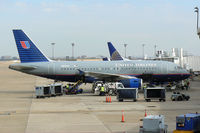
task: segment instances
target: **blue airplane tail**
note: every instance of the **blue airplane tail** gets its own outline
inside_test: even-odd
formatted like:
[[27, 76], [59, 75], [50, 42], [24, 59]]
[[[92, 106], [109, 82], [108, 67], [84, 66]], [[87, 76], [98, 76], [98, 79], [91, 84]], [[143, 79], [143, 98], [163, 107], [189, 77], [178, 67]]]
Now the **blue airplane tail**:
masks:
[[114, 47], [111, 42], [106, 43], [108, 44], [109, 51], [110, 55], [110, 59], [113, 60], [123, 60], [123, 59], [116, 49]]
[[21, 63], [36, 62], [47, 62], [49, 61], [48, 58], [44, 55], [42, 53], [34, 44], [22, 30], [21, 30], [15, 29], [17, 30], [13, 30], [13, 32], [16, 43], [19, 55], [21, 62]]

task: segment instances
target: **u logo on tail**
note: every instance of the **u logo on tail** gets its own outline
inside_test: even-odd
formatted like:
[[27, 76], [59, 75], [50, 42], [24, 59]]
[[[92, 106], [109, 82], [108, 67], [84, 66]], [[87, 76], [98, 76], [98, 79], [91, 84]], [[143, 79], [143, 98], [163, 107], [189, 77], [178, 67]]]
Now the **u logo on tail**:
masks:
[[21, 45], [24, 49], [29, 49], [30, 47], [30, 45], [28, 41], [20, 41]]

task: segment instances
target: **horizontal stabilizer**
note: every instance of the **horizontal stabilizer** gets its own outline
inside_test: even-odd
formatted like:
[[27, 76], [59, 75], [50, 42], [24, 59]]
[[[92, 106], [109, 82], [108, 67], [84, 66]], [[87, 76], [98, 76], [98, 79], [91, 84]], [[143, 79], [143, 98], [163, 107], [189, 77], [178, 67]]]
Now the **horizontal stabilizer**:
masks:
[[8, 68], [15, 70], [21, 71], [32, 70], [36, 69], [38, 67], [32, 66], [26, 66], [19, 64], [12, 64], [8, 66], [10, 67]]

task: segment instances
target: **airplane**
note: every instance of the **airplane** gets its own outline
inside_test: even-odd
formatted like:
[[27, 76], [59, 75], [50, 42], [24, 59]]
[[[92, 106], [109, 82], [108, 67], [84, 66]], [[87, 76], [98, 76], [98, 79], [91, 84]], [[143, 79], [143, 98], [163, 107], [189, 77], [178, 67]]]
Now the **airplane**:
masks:
[[122, 60], [127, 61], [131, 61], [129, 59], [122, 57], [119, 53], [115, 48], [111, 42], [107, 42], [109, 50], [110, 56], [110, 60], [113, 61], [118, 61]]
[[[140, 78], [140, 79], [147, 80], [153, 82], [160, 82], [158, 83], [184, 80], [190, 76], [190, 73], [186, 70], [171, 62], [161, 61], [145, 61], [141, 60], [123, 61], [57, 61], [51, 60], [43, 54], [29, 38], [23, 31], [19, 29], [15, 29], [13, 32], [20, 59], [21, 63], [13, 64], [9, 65], [9, 68], [14, 70], [33, 75], [47, 78], [59, 81], [75, 82], [82, 81], [85, 83], [92, 83], [95, 81], [113, 82], [120, 81], [125, 84], [132, 80]], [[129, 85], [123, 85], [127, 87]]]

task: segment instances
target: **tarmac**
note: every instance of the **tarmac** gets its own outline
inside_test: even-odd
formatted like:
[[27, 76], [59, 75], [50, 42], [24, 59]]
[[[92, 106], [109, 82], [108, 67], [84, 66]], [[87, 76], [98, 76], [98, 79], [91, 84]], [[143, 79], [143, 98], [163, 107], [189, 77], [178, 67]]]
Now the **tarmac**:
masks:
[[[192, 98], [188, 101], [171, 101], [170, 98], [172, 92], [167, 92], [167, 97], [166, 102], [161, 102], [155, 101], [146, 103], [141, 92], [137, 102], [128, 101], [122, 102], [118, 102], [115, 96], [112, 96], [112, 103], [106, 103], [105, 100], [106, 100], [105, 96], [98, 96], [91, 93], [91, 84], [84, 84], [81, 86], [84, 90], [84, 94], [74, 95], [66, 95], [41, 99], [35, 99], [35, 91], [34, 89], [35, 85], [45, 84], [54, 82], [51, 80], [47, 79], [25, 74], [8, 69], [8, 65], [15, 62], [0, 62], [0, 132], [5, 133], [126, 133], [139, 133], [139, 128], [142, 124], [141, 120], [144, 116], [145, 112], [144, 111], [146, 108], [148, 114], [158, 115], [161, 114], [165, 116], [165, 122], [168, 126], [168, 131], [171, 132], [175, 130], [176, 116], [182, 114], [200, 112], [200, 81], [192, 81], [190, 91], [181, 91], [188, 94]], [[125, 119], [124, 123], [121, 122], [122, 110], [124, 111]]]

